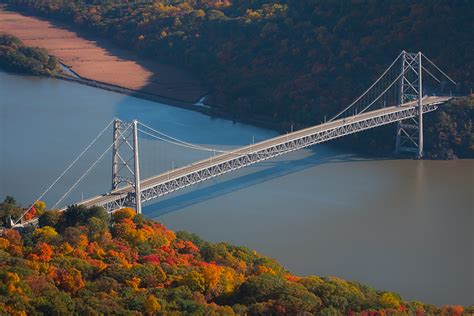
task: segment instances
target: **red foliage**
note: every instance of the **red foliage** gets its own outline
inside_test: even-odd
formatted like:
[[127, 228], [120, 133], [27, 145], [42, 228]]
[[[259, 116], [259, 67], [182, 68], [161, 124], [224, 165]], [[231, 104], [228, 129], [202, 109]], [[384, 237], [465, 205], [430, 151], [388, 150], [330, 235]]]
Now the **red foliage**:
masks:
[[29, 220], [33, 218], [37, 215], [37, 211], [35, 207], [33, 205], [30, 210], [24, 215], [24, 220]]
[[159, 265], [160, 263], [160, 257], [158, 255], [154, 254], [149, 254], [151, 255], [143, 256], [141, 259], [141, 260], [143, 263], [147, 263]]

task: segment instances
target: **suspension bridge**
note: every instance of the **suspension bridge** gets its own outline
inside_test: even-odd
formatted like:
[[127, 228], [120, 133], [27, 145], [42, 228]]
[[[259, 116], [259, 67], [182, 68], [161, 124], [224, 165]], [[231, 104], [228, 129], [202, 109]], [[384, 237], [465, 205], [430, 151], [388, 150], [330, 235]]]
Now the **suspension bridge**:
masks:
[[[268, 159], [351, 134], [393, 123], [397, 123], [395, 151], [410, 153], [421, 159], [423, 153], [423, 114], [436, 110], [441, 105], [451, 99], [451, 96], [429, 96], [424, 93], [430, 82], [436, 85], [456, 84], [451, 78], [422, 53], [410, 53], [403, 51], [371, 86], [363, 94], [328, 121], [314, 126], [282, 135], [233, 150], [218, 150], [186, 142], [166, 134], [136, 120], [130, 122], [114, 119], [101, 132], [36, 200], [40, 200], [70, 169], [111, 125], [113, 126], [113, 141], [98, 158], [61, 197], [53, 207], [57, 208], [78, 184], [89, 174], [108, 151], [112, 150], [112, 183], [110, 192], [75, 203], [88, 207], [100, 206], [111, 212], [124, 207], [133, 207], [138, 214], [142, 212], [142, 203], [150, 201], [184, 188]], [[140, 175], [139, 142], [139, 133], [178, 146], [210, 152], [211, 157], [141, 180]], [[17, 220], [11, 226], [21, 226], [35, 224], [38, 219], [23, 220], [25, 214], [30, 211], [31, 207]], [[67, 207], [61, 207], [59, 211], [64, 211]]]

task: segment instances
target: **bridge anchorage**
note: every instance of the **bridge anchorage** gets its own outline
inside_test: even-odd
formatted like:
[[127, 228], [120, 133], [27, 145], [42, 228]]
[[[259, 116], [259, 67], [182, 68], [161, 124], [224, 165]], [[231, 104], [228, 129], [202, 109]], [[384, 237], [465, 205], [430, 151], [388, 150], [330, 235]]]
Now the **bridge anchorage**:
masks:
[[[111, 191], [74, 204], [103, 207], [110, 212], [126, 207], [134, 207], [137, 213], [141, 213], [141, 204], [181, 189], [250, 165], [317, 144], [351, 134], [392, 123], [397, 123], [396, 152], [404, 152], [415, 153], [420, 159], [423, 154], [423, 115], [436, 109], [451, 98], [450, 96], [427, 96], [424, 92], [428, 81], [437, 84], [455, 82], [422, 53], [410, 53], [403, 51], [371, 86], [363, 94], [328, 121], [320, 124], [229, 151], [208, 148], [176, 139], [138, 121], [127, 122], [117, 119], [112, 120], [66, 169], [36, 200], [40, 200], [68, 171], [110, 126], [113, 125], [113, 139], [110, 145], [89, 168], [58, 201], [53, 207], [59, 206], [65, 198], [89, 173], [105, 155], [112, 148], [112, 180]], [[209, 158], [165, 172], [141, 181], [138, 142], [140, 133], [174, 145], [212, 153]], [[26, 221], [22, 219], [31, 209], [27, 209], [12, 226], [22, 226], [36, 223], [37, 219]], [[442, 76], [443, 82], [435, 75]], [[60, 207], [60, 212], [67, 209]]]

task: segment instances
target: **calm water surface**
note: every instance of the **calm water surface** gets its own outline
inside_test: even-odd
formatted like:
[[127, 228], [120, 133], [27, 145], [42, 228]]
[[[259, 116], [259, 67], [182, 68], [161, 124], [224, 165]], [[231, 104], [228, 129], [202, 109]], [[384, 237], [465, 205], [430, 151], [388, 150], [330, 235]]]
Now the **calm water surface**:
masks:
[[[307, 150], [299, 151], [181, 191], [146, 207], [144, 211], [147, 216], [161, 221], [172, 229], [192, 231], [211, 241], [223, 241], [246, 246], [277, 259], [296, 274], [333, 275], [366, 283], [380, 290], [391, 290], [401, 293], [404, 298], [420, 300], [436, 304], [474, 304], [474, 290], [473, 175], [474, 161], [431, 161], [367, 159], [350, 152], [344, 152], [327, 145], [321, 145]], [[274, 136], [275, 132], [219, 119], [214, 119], [201, 114], [60, 80], [25, 77], [0, 73], [0, 196], [12, 195], [25, 205], [39, 195], [114, 116], [125, 120], [135, 118], [162, 131], [186, 141], [218, 148], [232, 148]], [[140, 145], [143, 178], [206, 157], [205, 153], [176, 148], [143, 136]], [[110, 158], [109, 154], [65, 201], [70, 203], [108, 190], [110, 186]], [[44, 198], [51, 207], [66, 190], [112, 140], [109, 131], [69, 176]]]

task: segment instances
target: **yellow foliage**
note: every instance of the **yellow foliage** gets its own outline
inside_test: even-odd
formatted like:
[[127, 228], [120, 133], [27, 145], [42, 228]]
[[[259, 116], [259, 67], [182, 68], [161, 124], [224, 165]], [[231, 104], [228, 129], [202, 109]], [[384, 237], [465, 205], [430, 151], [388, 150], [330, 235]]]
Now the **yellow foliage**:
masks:
[[229, 294], [233, 292], [237, 286], [244, 282], [245, 278], [242, 274], [237, 274], [234, 270], [229, 268], [225, 268], [223, 273], [221, 275], [221, 281], [223, 288], [223, 293], [225, 294]]
[[54, 228], [49, 226], [45, 226], [41, 228], [38, 228], [34, 231], [33, 236], [34, 237], [40, 240], [46, 241], [50, 241], [57, 237], [59, 235], [58, 234]]
[[46, 203], [43, 201], [37, 201], [34, 205], [34, 206], [37, 211], [37, 215], [39, 215], [43, 214], [46, 209]]
[[401, 303], [398, 297], [392, 293], [388, 292], [386, 292], [382, 294], [380, 298], [380, 303], [386, 308], [392, 308], [397, 309], [401, 307]]
[[149, 315], [154, 315], [161, 310], [161, 306], [160, 304], [154, 295], [149, 295], [146, 300], [145, 305], [145, 310], [148, 316]]
[[192, 270], [192, 271], [183, 277], [180, 282], [185, 285], [187, 286], [194, 291], [204, 291], [205, 289], [205, 281], [203, 275], [199, 272], [195, 270]]
[[134, 231], [133, 237], [135, 244], [140, 244], [146, 241], [150, 236], [149, 232], [145, 230], [141, 229]]
[[209, 291], [215, 290], [217, 286], [219, 283], [221, 275], [223, 271], [223, 267], [213, 264], [206, 264], [201, 267], [201, 273], [204, 279], [205, 283], [206, 290], [211, 290]]
[[20, 282], [20, 278], [17, 273], [10, 272], [6, 272], [5, 277], [5, 282], [7, 286], [7, 291], [9, 294], [20, 293], [22, 292], [20, 288], [17, 288], [18, 283]]

